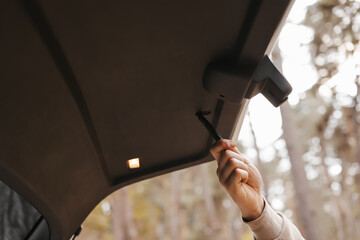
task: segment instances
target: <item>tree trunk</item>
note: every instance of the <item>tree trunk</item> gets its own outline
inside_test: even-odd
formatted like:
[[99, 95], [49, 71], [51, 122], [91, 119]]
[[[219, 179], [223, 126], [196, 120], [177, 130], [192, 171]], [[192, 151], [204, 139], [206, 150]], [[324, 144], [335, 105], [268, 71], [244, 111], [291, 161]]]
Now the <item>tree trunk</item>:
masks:
[[207, 224], [210, 230], [211, 230], [210, 237], [211, 239], [216, 240], [218, 239], [217, 234], [217, 226], [218, 226], [217, 222], [215, 204], [212, 196], [211, 189], [210, 180], [208, 175], [207, 164], [203, 164], [199, 166], [202, 180], [202, 185], [204, 193], [204, 199], [207, 215]]
[[283, 136], [285, 140], [291, 165], [291, 171], [295, 190], [295, 194], [297, 201], [298, 214], [301, 223], [305, 232], [306, 239], [311, 240], [320, 239], [319, 229], [320, 223], [319, 225], [316, 219], [316, 215], [311, 197], [311, 193], [306, 176], [303, 159], [302, 158], [301, 143], [298, 142], [298, 135], [296, 129], [297, 129], [292, 110], [289, 104], [286, 102], [280, 107], [283, 125]]
[[[311, 193], [305, 171], [303, 159], [303, 154], [299, 140], [299, 136], [297, 130], [294, 113], [289, 104], [286, 102], [280, 106], [283, 132], [284, 141], [285, 140], [291, 165], [291, 172], [295, 190], [295, 194], [297, 201], [298, 216], [305, 232], [304, 234], [307, 240], [317, 240], [322, 239], [322, 233], [321, 235], [318, 227], [322, 225], [317, 221], [316, 213], [314, 209], [313, 202], [311, 199]], [[274, 63], [278, 68], [280, 72], [282, 72], [280, 50], [276, 44], [273, 54]]]
[[359, 132], [360, 124], [358, 120], [358, 114], [357, 107], [360, 107], [359, 104], [358, 98], [360, 97], [360, 85], [359, 80], [360, 82], [360, 77], [357, 77], [355, 81], [357, 88], [357, 93], [354, 99], [353, 117], [353, 126], [354, 124], [353, 131], [355, 132], [353, 132], [356, 144], [356, 158], [358, 163], [360, 164], [360, 139]]
[[136, 236], [136, 232], [133, 221], [132, 208], [131, 204], [128, 198], [128, 189], [129, 188], [125, 187], [117, 191], [112, 194], [110, 200], [112, 212], [112, 221], [114, 236], [114, 240], [131, 240]]
[[325, 162], [326, 150], [324, 144], [325, 139], [324, 139], [321, 134], [320, 140], [321, 152], [321, 165], [322, 165], [325, 178], [325, 180], [328, 190], [330, 193], [330, 200], [332, 207], [332, 216], [336, 227], [337, 233], [337, 239], [340, 240], [345, 240], [346, 238], [344, 220], [342, 215], [341, 206], [338, 196], [335, 195], [331, 187], [333, 181], [332, 180], [328, 172], [328, 168]]
[[[285, 198], [286, 199], [285, 202], [286, 209], [290, 209], [292, 212], [292, 217], [291, 215], [292, 220], [295, 225], [299, 225], [298, 222], [299, 217], [298, 216], [297, 210], [295, 204], [295, 200], [293, 196], [294, 195], [293, 188], [293, 184], [288, 184], [288, 182], [284, 181], [283, 183]], [[303, 230], [301, 229], [300, 229], [301, 231]], [[301, 227], [300, 225], [299, 227]]]
[[169, 210], [170, 216], [170, 223], [171, 239], [173, 240], [177, 240], [181, 239], [180, 236], [180, 224], [179, 217], [180, 219], [179, 212], [180, 188], [179, 173], [178, 171], [177, 171], [171, 173], [171, 206]]
[[266, 169], [264, 166], [263, 162], [261, 160], [260, 154], [260, 150], [257, 144], [257, 141], [256, 136], [254, 131], [253, 126], [250, 120], [250, 112], [248, 112], [250, 128], [254, 143], [254, 148], [257, 154], [256, 160], [256, 164], [261, 174], [263, 180], [264, 192], [264, 196], [267, 200], [268, 196], [268, 179]]
[[227, 234], [226, 239], [231, 240], [241, 240], [240, 236], [242, 235], [240, 230], [239, 227], [235, 227], [234, 223], [239, 220], [238, 219], [240, 214], [238, 207], [234, 204], [230, 204], [232, 205], [230, 207], [226, 209], [227, 213], [226, 224], [227, 225], [226, 232]]
[[[344, 114], [344, 109], [348, 110], [343, 118], [346, 126], [349, 132], [347, 139], [342, 140], [347, 142], [349, 138], [353, 138], [355, 140], [355, 144], [348, 144], [350, 145], [349, 149], [343, 149], [340, 153], [339, 151], [339, 156], [342, 160], [341, 185], [341, 199], [339, 196], [338, 198], [342, 212], [341, 211], [344, 223], [344, 231], [346, 231], [348, 238], [359, 238], [359, 231], [357, 231], [357, 220], [354, 216], [352, 210], [349, 206], [352, 201], [351, 198], [352, 187], [346, 183], [346, 180], [349, 176], [349, 169], [353, 158], [360, 164], [359, 134], [358, 130], [360, 126], [357, 118], [358, 112], [356, 111], [356, 107], [358, 103], [357, 97], [360, 92], [360, 86], [357, 80], [356, 82], [357, 88], [357, 93], [353, 100], [354, 106], [348, 109], [346, 108], [342, 109]], [[355, 185], [359, 184], [355, 180]], [[353, 149], [352, 148], [356, 149], [353, 151], [349, 151]]]

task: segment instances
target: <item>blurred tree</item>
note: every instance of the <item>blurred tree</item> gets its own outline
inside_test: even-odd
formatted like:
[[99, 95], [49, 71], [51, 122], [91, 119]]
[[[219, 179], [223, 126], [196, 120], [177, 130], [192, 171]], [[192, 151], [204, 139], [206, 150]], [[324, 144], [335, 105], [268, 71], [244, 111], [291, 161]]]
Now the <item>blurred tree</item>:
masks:
[[[268, 197], [268, 175], [265, 167], [261, 159], [260, 153], [260, 149], [257, 143], [257, 141], [253, 126], [251, 122], [252, 121], [249, 121], [249, 124], [251, 133], [253, 140], [253, 145], [256, 152], [256, 162], [255, 164], [259, 170], [261, 174], [263, 182], [263, 193], [265, 198], [267, 199]], [[250, 120], [250, 118], [250, 111], [248, 111], [248, 114]]]
[[204, 194], [203, 195], [207, 217], [206, 221], [209, 228], [211, 232], [210, 233], [210, 239], [215, 240], [219, 239], [217, 235], [218, 225], [217, 217], [214, 200], [213, 201], [212, 191], [210, 183], [210, 175], [208, 171], [208, 168], [206, 164], [203, 164], [198, 167], [200, 171], [200, 173], [202, 180], [202, 186]]
[[[320, 137], [321, 144], [324, 148], [323, 155], [324, 161], [323, 166], [328, 168], [324, 175], [330, 185], [331, 196], [332, 201], [336, 200], [336, 204], [339, 208], [343, 229], [337, 228], [338, 236], [348, 239], [356, 239], [360, 238], [359, 227], [359, 209], [353, 206], [359, 206], [358, 189], [359, 181], [355, 181], [359, 175], [360, 159], [359, 123], [360, 77], [360, 33], [360, 1], [336, 0], [328, 1], [320, 0], [309, 8], [304, 24], [314, 30], [314, 39], [312, 43], [312, 61], [319, 75], [319, 81], [313, 88], [313, 94], [318, 98], [322, 98], [331, 105], [334, 111], [329, 121], [322, 126], [323, 130], [316, 133]], [[326, 173], [339, 166], [342, 172], [333, 177]], [[339, 160], [330, 162], [330, 158]]]
[[343, 214], [342, 213], [341, 205], [339, 197], [334, 192], [331, 187], [334, 181], [333, 180], [329, 173], [329, 168], [326, 162], [326, 158], [327, 154], [326, 152], [327, 146], [327, 142], [324, 137], [324, 133], [329, 121], [331, 116], [333, 113], [333, 107], [328, 107], [326, 111], [322, 116], [322, 117], [318, 122], [315, 127], [315, 135], [319, 137], [320, 152], [321, 164], [323, 168], [323, 172], [325, 179], [325, 184], [329, 192], [332, 209], [331, 214], [333, 218], [335, 225], [337, 233], [337, 240], [343, 240], [347, 239], [345, 231], [346, 227]]
[[180, 189], [180, 180], [179, 178], [180, 176], [178, 171], [171, 173], [171, 204], [169, 210], [168, 208], [169, 214], [170, 225], [171, 233], [171, 239], [176, 240], [177, 240], [181, 239], [180, 232], [180, 223], [179, 219], [180, 219], [179, 213]]
[[[322, 235], [317, 226], [320, 225], [317, 218], [312, 199], [312, 195], [308, 183], [306, 176], [303, 159], [303, 152], [297, 131], [297, 128], [295, 120], [295, 115], [288, 102], [286, 102], [280, 106], [282, 122], [283, 135], [291, 164], [291, 170], [295, 192], [298, 211], [298, 216], [300, 217], [300, 221], [305, 237], [310, 240], [322, 239]], [[274, 63], [280, 71], [283, 71], [281, 67], [282, 63], [279, 46], [276, 45], [272, 53]]]
[[123, 187], [123, 188], [115, 192], [111, 195], [109, 200], [111, 205], [112, 218], [112, 222], [114, 237], [117, 240], [133, 240], [136, 236], [136, 230], [134, 226], [133, 217], [133, 211], [131, 203], [129, 200], [128, 191], [128, 187]]

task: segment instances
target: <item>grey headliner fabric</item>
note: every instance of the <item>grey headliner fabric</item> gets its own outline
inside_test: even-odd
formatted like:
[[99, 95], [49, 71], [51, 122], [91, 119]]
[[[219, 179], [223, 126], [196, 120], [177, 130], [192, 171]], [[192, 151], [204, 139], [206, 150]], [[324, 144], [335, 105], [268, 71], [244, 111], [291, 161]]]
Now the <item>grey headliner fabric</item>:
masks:
[[11, 240], [24, 239], [29, 231], [30, 231], [36, 222], [41, 216], [36, 209], [32, 207], [29, 203], [5, 184], [0, 181], [0, 240]]

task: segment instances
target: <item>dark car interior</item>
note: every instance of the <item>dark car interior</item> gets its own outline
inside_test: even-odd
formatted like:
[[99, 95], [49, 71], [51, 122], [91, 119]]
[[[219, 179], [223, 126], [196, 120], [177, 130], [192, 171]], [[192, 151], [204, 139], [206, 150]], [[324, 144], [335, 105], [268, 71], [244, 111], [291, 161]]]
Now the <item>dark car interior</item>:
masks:
[[[105, 197], [121, 187], [152, 177], [212, 160], [208, 150], [214, 140], [197, 119], [196, 112], [203, 111], [210, 113], [205, 117], [225, 139], [236, 136], [249, 99], [261, 91], [276, 107], [285, 100], [292, 89], [266, 56], [270, 51], [291, 4], [291, 0], [162, 1], [63, 0], [59, 1], [31, 0], [0, 0], [0, 75], [1, 79], [0, 98], [0, 180], [20, 195], [15, 199], [25, 199], [38, 211], [28, 228], [25, 239], [69, 239], [77, 230], [91, 210]], [[130, 168], [127, 160], [138, 158], [140, 166]]]

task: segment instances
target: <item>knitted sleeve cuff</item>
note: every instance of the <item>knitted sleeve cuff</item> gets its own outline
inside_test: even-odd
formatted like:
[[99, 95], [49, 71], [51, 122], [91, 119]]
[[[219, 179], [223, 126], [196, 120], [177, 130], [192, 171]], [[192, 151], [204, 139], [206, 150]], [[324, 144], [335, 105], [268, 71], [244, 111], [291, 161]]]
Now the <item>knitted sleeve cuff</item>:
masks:
[[264, 198], [264, 202], [265, 204], [264, 209], [260, 217], [252, 221], [246, 222], [248, 221], [244, 221], [251, 229], [255, 235], [256, 239], [263, 240], [272, 240], [278, 238], [282, 230], [283, 226], [284, 219], [273, 210], [269, 205], [265, 199]]

